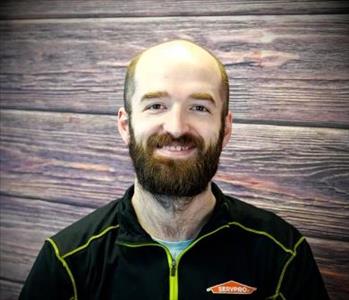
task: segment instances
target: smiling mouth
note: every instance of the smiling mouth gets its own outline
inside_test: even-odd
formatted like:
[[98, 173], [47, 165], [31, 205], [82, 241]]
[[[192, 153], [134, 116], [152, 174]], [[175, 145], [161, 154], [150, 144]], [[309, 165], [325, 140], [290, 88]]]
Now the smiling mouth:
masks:
[[173, 144], [171, 145], [166, 145], [162, 146], [158, 145], [157, 149], [155, 151], [156, 154], [162, 156], [166, 156], [174, 158], [179, 157], [186, 157], [191, 155], [195, 152], [196, 148], [194, 145], [183, 145]]
[[166, 145], [168, 146], [158, 147], [158, 149], [161, 149], [169, 151], [178, 152], [182, 151], [186, 151], [194, 147], [190, 146], [187, 146], [175, 145]]

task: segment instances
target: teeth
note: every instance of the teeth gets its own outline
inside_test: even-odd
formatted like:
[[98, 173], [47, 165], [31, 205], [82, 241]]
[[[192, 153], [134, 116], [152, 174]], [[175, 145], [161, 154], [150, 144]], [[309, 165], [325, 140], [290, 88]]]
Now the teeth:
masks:
[[185, 151], [189, 149], [189, 146], [181, 146], [178, 145], [174, 146], [164, 146], [163, 149], [170, 151]]

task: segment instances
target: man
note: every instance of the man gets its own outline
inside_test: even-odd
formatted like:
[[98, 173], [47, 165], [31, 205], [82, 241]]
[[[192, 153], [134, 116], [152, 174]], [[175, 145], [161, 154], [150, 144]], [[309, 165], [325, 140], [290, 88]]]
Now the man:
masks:
[[47, 240], [41, 251], [25, 284], [20, 299], [189, 299], [328, 299], [324, 285], [308, 244], [296, 229], [275, 215], [224, 195], [211, 180], [216, 172], [221, 151], [228, 142], [231, 134], [232, 115], [228, 110], [229, 90], [227, 76], [222, 64], [206, 50], [191, 42], [179, 40], [161, 44], [146, 50], [134, 59], [129, 66], [125, 84], [125, 108], [119, 109], [118, 128], [123, 139], [128, 146], [137, 176], [134, 184], [122, 198], [101, 208]]

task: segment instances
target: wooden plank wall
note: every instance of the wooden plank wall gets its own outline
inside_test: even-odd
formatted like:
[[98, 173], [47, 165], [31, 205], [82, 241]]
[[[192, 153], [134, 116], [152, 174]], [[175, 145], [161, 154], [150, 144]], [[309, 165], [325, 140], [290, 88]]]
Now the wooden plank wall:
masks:
[[215, 52], [225, 64], [230, 77], [231, 93], [231, 108], [234, 113], [233, 137], [223, 153], [220, 167], [215, 180], [224, 191], [245, 201], [276, 212], [300, 229], [309, 240], [332, 299], [348, 299], [349, 295], [349, 208], [349, 34], [348, 1], [192, 1], [106, 1], [30, 0], [25, 1], [2, 1], [0, 5], [1, 58], [1, 140], [0, 299], [16, 299], [44, 239], [98, 207], [119, 196], [133, 181], [133, 173], [127, 150], [117, 132], [116, 111], [121, 106], [125, 66], [132, 55], [153, 44], [175, 38], [185, 38], [198, 42]]

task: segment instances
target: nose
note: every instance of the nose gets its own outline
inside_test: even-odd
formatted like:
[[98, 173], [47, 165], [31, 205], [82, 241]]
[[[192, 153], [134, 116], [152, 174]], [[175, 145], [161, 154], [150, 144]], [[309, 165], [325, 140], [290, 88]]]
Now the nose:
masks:
[[174, 137], [177, 138], [188, 132], [189, 128], [186, 115], [185, 114], [180, 108], [173, 108], [170, 112], [165, 118], [163, 125], [163, 129]]

